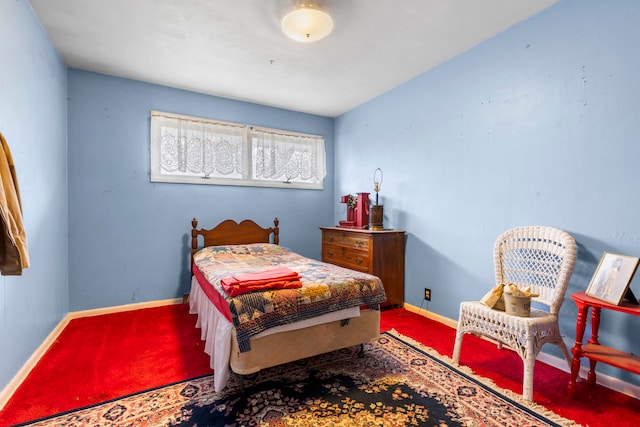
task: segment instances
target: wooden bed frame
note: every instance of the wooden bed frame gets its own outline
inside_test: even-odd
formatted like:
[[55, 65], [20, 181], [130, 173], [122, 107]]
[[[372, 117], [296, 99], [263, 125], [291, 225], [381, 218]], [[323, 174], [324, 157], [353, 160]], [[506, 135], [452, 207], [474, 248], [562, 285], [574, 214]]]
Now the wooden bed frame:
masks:
[[[266, 228], [261, 227], [253, 221], [249, 220], [244, 220], [239, 224], [233, 220], [229, 219], [222, 222], [215, 227], [209, 230], [201, 229], [197, 229], [198, 223], [197, 219], [193, 218], [192, 223], [191, 262], [193, 262], [193, 256], [200, 248], [209, 246], [228, 245], [259, 243], [268, 243], [279, 244], [279, 222], [278, 218], [274, 218], [274, 227]], [[203, 238], [203, 246], [198, 246], [198, 237], [200, 234]], [[273, 233], [273, 241], [269, 238]]]
[[[360, 316], [351, 318], [347, 324], [339, 320], [251, 339], [251, 350], [247, 352], [240, 352], [234, 330], [232, 334], [230, 361], [231, 370], [236, 374], [245, 375], [270, 367], [348, 347], [363, 344], [377, 338], [380, 332], [380, 310], [372, 309], [360, 309]], [[203, 236], [203, 246], [211, 246], [235, 244], [266, 243], [279, 244], [279, 220], [274, 218], [274, 227], [263, 228], [251, 220], [244, 220], [238, 224], [233, 220], [226, 220], [209, 230], [197, 229], [198, 221], [194, 218], [192, 222], [192, 238], [191, 259], [199, 248], [197, 236]], [[273, 233], [273, 242], [269, 239]]]

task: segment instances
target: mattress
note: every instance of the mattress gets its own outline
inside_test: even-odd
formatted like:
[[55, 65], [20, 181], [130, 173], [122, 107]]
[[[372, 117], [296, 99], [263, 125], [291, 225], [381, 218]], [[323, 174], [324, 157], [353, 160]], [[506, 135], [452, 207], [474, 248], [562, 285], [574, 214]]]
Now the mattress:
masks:
[[[210, 358], [210, 366], [214, 371], [214, 389], [221, 392], [229, 378], [229, 363], [232, 345], [233, 323], [217, 309], [202, 289], [196, 278], [193, 276], [189, 300], [190, 312], [198, 315], [196, 325], [201, 331], [201, 338], [205, 343], [205, 352]], [[263, 331], [255, 336], [256, 339], [278, 333], [306, 328], [334, 321], [355, 318], [360, 316], [360, 307], [352, 307], [295, 322], [281, 325]]]
[[[378, 277], [307, 258], [280, 246], [266, 243], [205, 247], [194, 254], [192, 270], [197, 283], [205, 295], [217, 309], [234, 327], [240, 351], [250, 351], [250, 338], [272, 328], [307, 320], [333, 312], [365, 306], [376, 309], [386, 298], [383, 285]], [[300, 275], [301, 288], [294, 289], [282, 289], [253, 292], [232, 297], [227, 295], [221, 283], [224, 279], [233, 276], [264, 271], [276, 267], [286, 267]]]

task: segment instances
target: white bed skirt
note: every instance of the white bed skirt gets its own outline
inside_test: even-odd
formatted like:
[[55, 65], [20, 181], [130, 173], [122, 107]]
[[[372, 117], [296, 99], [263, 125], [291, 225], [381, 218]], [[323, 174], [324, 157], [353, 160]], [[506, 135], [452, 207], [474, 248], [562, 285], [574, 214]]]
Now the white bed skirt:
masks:
[[[201, 338], [205, 343], [205, 353], [210, 356], [210, 366], [214, 371], [214, 388], [216, 392], [223, 391], [229, 377], [229, 365], [233, 327], [232, 323], [221, 314], [202, 290], [196, 278], [192, 277], [191, 291], [189, 296], [190, 314], [198, 314], [196, 325], [201, 331]], [[281, 325], [259, 333], [255, 338], [266, 336], [276, 333], [304, 328], [333, 321], [352, 318], [361, 316], [359, 307], [355, 307], [326, 314], [287, 325]]]

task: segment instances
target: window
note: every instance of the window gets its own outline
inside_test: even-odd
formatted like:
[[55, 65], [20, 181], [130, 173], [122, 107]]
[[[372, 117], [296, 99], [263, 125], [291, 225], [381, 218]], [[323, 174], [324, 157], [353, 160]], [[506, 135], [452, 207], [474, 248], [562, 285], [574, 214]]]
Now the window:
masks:
[[323, 137], [266, 128], [252, 127], [241, 124], [224, 122], [155, 111], [151, 111], [150, 151], [151, 155], [151, 181], [225, 185], [261, 186], [296, 188], [322, 189], [326, 170], [326, 162]]

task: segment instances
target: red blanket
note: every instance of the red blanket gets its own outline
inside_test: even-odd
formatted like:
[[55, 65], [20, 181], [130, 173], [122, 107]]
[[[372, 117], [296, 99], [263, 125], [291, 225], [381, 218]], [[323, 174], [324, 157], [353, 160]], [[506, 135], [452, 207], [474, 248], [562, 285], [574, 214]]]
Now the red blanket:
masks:
[[228, 277], [221, 279], [220, 283], [227, 294], [232, 297], [250, 292], [274, 289], [293, 289], [302, 287], [300, 280], [301, 276], [294, 271], [286, 267], [279, 267], [274, 269]]

